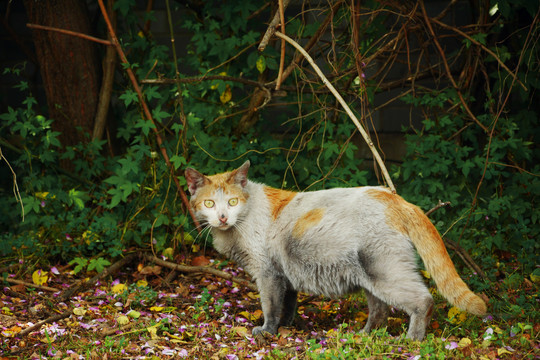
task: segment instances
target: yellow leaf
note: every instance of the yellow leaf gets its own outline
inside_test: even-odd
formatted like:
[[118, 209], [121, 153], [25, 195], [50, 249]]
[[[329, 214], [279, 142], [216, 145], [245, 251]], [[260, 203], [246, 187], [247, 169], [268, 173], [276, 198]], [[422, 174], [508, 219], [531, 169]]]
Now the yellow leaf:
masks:
[[497, 350], [497, 354], [500, 356], [504, 354], [512, 354], [512, 352], [503, 347]]
[[157, 324], [153, 326], [147, 328], [147, 330], [150, 334], [152, 340], [156, 340], [160, 338], [159, 337], [157, 334], [158, 327], [156, 327], [160, 324]]
[[220, 96], [220, 100], [224, 105], [232, 99], [232, 93], [231, 89], [229, 85], [226, 85], [226, 89], [225, 90]]
[[140, 317], [141, 315], [141, 313], [137, 311], [133, 310], [130, 310], [127, 314], [127, 316], [132, 317], [130, 318], [136, 319]]
[[163, 250], [162, 255], [169, 259], [172, 259], [174, 255], [174, 250], [170, 247]]
[[150, 311], [157, 312], [161, 312], [164, 308], [165, 307], [158, 306], [154, 306], [150, 308]]
[[247, 295], [249, 298], [255, 300], [259, 298], [259, 294], [256, 294], [252, 292], [248, 292]]
[[246, 336], [248, 331], [247, 328], [242, 326], [237, 326], [239, 327], [234, 327], [233, 329], [238, 335], [243, 337]]
[[99, 239], [98, 235], [90, 230], [86, 230], [82, 235], [83, 240], [89, 245]]
[[36, 191], [35, 196], [38, 198], [43, 200], [46, 199], [49, 194], [49, 192], [37, 192]]
[[471, 345], [472, 341], [468, 338], [462, 338], [458, 343], [458, 347], [460, 348], [464, 348], [470, 345]]
[[466, 313], [462, 311], [458, 308], [456, 307], [452, 307], [448, 312], [448, 317], [449, 321], [453, 324], [460, 324], [465, 321], [467, 317]]
[[2, 336], [7, 337], [12, 337], [22, 331], [22, 328], [18, 326], [15, 325], [8, 329], [6, 329], [1, 332]]
[[241, 316], [252, 322], [257, 320], [262, 316], [262, 312], [261, 310], [257, 310], [253, 313], [250, 313], [246, 311], [243, 311], [238, 314], [241, 315]]
[[48, 276], [46, 271], [40, 270], [35, 270], [32, 276], [33, 283], [37, 285], [41, 285], [46, 284], [48, 280]]
[[127, 286], [124, 284], [120, 283], [115, 285], [111, 289], [113, 293], [117, 294], [121, 294], [127, 290]]
[[192, 252], [197, 253], [195, 252], [199, 252], [200, 248], [200, 245], [198, 244], [193, 244], [192, 247]]
[[189, 245], [193, 243], [194, 241], [194, 239], [192, 235], [188, 233], [184, 233], [183, 235], [184, 243], [187, 245]]
[[148, 282], [145, 280], [138, 280], [136, 284], [139, 287], [146, 287], [148, 286]]
[[125, 315], [121, 315], [116, 318], [118, 319], [116, 319], [119, 326], [127, 325], [130, 321], [128, 317]]
[[84, 316], [86, 314], [87, 310], [81, 307], [78, 307], [73, 309], [73, 313], [78, 316]]
[[540, 276], [537, 275], [533, 273], [531, 273], [530, 276], [530, 278], [533, 282], [538, 283], [540, 282]]
[[368, 315], [367, 314], [363, 312], [359, 312], [359, 314], [358, 312], [355, 318], [356, 321], [360, 322], [364, 322], [368, 317]]
[[425, 278], [427, 279], [431, 279], [431, 276], [429, 272], [424, 270], [420, 270], [420, 271]]
[[1, 309], [3, 314], [8, 315], [13, 315], [13, 314], [10, 308], [6, 307], [2, 307]]
[[337, 332], [333, 329], [330, 329], [326, 334], [326, 335], [328, 338], [335, 337], [337, 336]]
[[260, 73], [262, 74], [266, 68], [266, 63], [265, 58], [261, 55], [260, 55], [256, 62], [256, 67], [259, 72]]

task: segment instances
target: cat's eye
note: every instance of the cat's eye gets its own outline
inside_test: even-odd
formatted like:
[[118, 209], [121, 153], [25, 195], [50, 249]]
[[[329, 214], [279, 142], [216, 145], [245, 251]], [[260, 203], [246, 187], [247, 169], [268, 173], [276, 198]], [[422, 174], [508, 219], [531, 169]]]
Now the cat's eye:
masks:
[[211, 208], [214, 207], [214, 203], [215, 204], [213, 200], [206, 200], [205, 199], [204, 204], [207, 208]]
[[238, 203], [238, 198], [231, 198], [228, 202], [229, 205], [232, 206], [236, 206]]

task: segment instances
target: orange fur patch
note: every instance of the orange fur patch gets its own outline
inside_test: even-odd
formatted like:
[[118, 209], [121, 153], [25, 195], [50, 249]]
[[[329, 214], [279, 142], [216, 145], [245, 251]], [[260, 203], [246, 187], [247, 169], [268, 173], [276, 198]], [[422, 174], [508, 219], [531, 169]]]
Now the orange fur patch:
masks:
[[285, 206], [295, 197], [297, 193], [290, 191], [282, 190], [269, 187], [265, 187], [264, 190], [265, 193], [270, 202], [272, 217], [274, 221], [279, 215]]
[[458, 275], [441, 237], [436, 228], [420, 208], [407, 202], [398, 195], [381, 189], [371, 189], [367, 191], [369, 196], [387, 205], [386, 216], [387, 224], [410, 238], [434, 279], [441, 293], [455, 305], [474, 314], [485, 314], [486, 306], [483, 300], [470, 291], [467, 286]]
[[319, 223], [322, 219], [324, 213], [324, 209], [320, 208], [316, 208], [307, 212], [298, 219], [295, 224], [293, 229], [292, 234], [295, 238], [301, 238], [304, 233], [310, 228], [314, 226]]
[[234, 172], [226, 172], [214, 175], [208, 176], [207, 175], [205, 185], [199, 189], [196, 198], [192, 197], [190, 201], [192, 207], [196, 209], [203, 206], [203, 202], [208, 199], [212, 199], [215, 197], [214, 193], [220, 189], [226, 194], [237, 197], [240, 202], [246, 202], [249, 197], [249, 194], [245, 193], [240, 185], [234, 182]]

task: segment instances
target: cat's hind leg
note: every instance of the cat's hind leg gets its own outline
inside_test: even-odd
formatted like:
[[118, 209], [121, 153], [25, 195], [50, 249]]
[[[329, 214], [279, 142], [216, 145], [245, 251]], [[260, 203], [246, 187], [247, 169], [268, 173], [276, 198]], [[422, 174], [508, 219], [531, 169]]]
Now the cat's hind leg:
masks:
[[388, 305], [368, 291], [369, 290], [364, 290], [367, 299], [369, 311], [369, 315], [366, 324], [362, 330], [362, 332], [368, 333], [375, 328], [379, 327], [385, 324], [387, 320], [389, 312]]
[[424, 338], [427, 326], [431, 318], [434, 303], [433, 298], [424, 284], [414, 272], [409, 279], [404, 279], [400, 276], [396, 279], [388, 279], [382, 283], [377, 284], [377, 287], [373, 289], [373, 295], [385, 302], [400, 309], [405, 311], [410, 317], [409, 329], [406, 337], [413, 340], [421, 340]]

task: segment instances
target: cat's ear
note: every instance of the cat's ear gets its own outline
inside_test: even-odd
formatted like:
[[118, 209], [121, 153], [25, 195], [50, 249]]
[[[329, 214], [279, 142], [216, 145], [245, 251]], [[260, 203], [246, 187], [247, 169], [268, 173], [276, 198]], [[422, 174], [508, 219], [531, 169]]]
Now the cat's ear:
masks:
[[208, 180], [204, 175], [192, 168], [187, 168], [185, 171], [185, 176], [188, 186], [189, 191], [191, 195], [194, 195], [198, 189], [208, 183]]
[[244, 188], [247, 184], [247, 176], [250, 165], [250, 161], [248, 159], [242, 166], [237, 169], [233, 171], [231, 178], [232, 179], [233, 179], [235, 183], [240, 184]]

